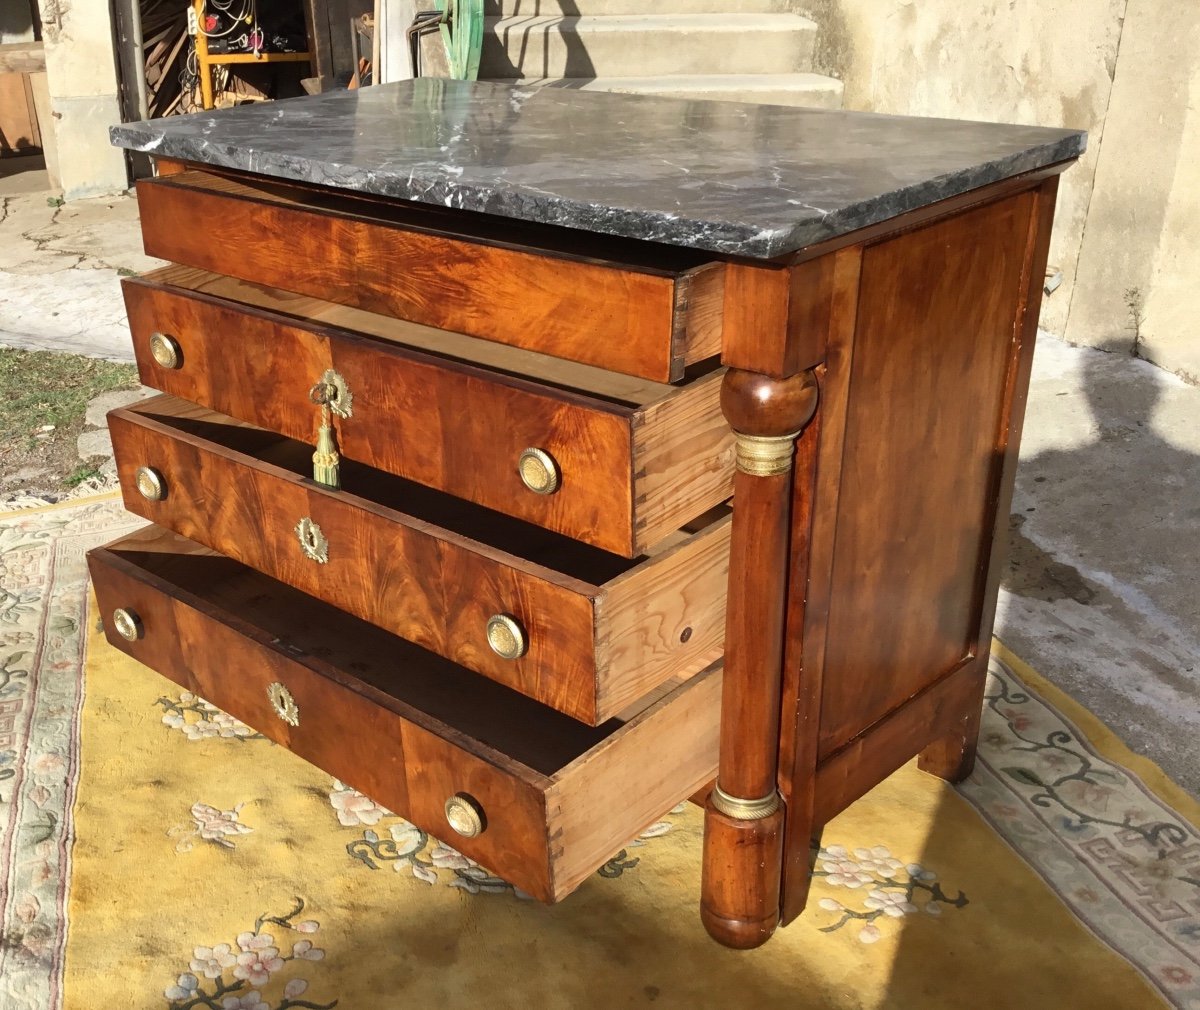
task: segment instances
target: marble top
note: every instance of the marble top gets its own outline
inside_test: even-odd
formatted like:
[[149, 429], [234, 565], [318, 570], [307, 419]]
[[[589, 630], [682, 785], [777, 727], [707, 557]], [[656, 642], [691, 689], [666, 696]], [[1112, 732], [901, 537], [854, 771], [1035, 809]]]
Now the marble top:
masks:
[[1082, 131], [537, 87], [425, 78], [417, 80], [112, 127], [113, 144], [149, 154], [500, 216], [755, 258], [773, 258], [1007, 177], [1076, 157], [1086, 146]]

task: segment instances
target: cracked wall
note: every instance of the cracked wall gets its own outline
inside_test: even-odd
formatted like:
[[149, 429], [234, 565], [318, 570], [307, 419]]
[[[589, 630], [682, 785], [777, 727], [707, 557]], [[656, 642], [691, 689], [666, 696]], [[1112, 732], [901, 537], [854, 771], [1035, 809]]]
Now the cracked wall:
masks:
[[1073, 342], [1102, 347], [1136, 338], [1128, 303], [1131, 291], [1139, 305], [1138, 353], [1194, 382], [1200, 381], [1200, 347], [1195, 324], [1200, 310], [1200, 3], [1150, 0], [988, 0], [974, 5], [955, 0], [795, 0], [793, 7], [817, 20], [821, 33], [816, 55], [817, 69], [845, 80], [845, 108], [889, 113], [1029, 123], [1087, 129], [1088, 154], [1062, 177], [1050, 263], [1063, 271], [1063, 284], [1043, 302], [1042, 325]]
[[1060, 335], [1065, 333], [1076, 264], [1083, 234], [1116, 61], [1125, 0], [992, 0], [973, 5], [951, 0], [808, 0], [796, 4], [818, 22], [823, 39], [818, 52], [821, 69], [845, 80], [845, 108], [898, 114], [1013, 122], [1087, 129], [1089, 150], [1061, 181], [1050, 262], [1063, 270], [1063, 284], [1044, 303], [1043, 326]]
[[57, 147], [57, 170], [65, 198], [69, 200], [83, 197], [109, 195], [122, 191], [129, 186], [124, 155], [109, 145], [108, 127], [120, 121], [112, 18], [109, 4], [88, 0], [42, 0], [40, 5], [53, 132]]

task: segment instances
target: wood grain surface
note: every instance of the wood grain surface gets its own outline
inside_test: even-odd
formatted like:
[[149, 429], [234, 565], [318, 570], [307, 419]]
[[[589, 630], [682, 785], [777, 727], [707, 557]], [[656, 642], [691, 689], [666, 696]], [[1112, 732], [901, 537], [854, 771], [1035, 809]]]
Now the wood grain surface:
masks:
[[[367, 497], [323, 487], [306, 478], [311, 448], [165, 395], [108, 416], [127, 509], [590, 724], [601, 723], [668, 679], [697, 673], [722, 655], [730, 525], [727, 509], [694, 535], [677, 533], [649, 556], [632, 562], [383, 474], [350, 469], [346, 475]], [[517, 659], [500, 658], [487, 644], [486, 623], [495, 614], [512, 615], [524, 629], [529, 648]], [[303, 517], [315, 522], [328, 542], [328, 560], [321, 564], [305, 554], [295, 527]], [[168, 493], [160, 500], [147, 500], [136, 489], [136, 470], [148, 465], [161, 474]]]
[[[88, 555], [107, 637], [113, 645], [407, 818], [543, 901], [558, 901], [615, 853], [621, 844], [682, 799], [715, 767], [720, 670], [713, 668], [633, 716], [591, 729], [303, 594], [159, 528], [149, 527]], [[486, 828], [473, 839], [457, 835], [444, 820], [445, 800], [463, 792], [480, 804]], [[271, 683], [283, 684], [297, 703], [298, 726], [289, 726], [275, 714], [266, 691]], [[142, 622], [142, 637], [131, 643], [114, 632], [111, 614], [118, 606], [135, 610]], [[645, 752], [654, 746], [654, 769], [646, 769]]]
[[[231, 287], [177, 269], [126, 281], [124, 290], [139, 371], [144, 383], [300, 440], [313, 440], [318, 413], [309, 398], [309, 389], [331, 367], [343, 376], [353, 396], [353, 416], [334, 419], [340, 451], [346, 456], [629, 557], [636, 556], [688, 521], [729, 497], [732, 490], [732, 439], [719, 411], [720, 370], [708, 370], [680, 387], [616, 378], [610, 373], [555, 361], [496, 345], [411, 324], [381, 325], [382, 317], [358, 311], [352, 321], [371, 327], [367, 334], [328, 326], [278, 309], [314, 310], [313, 298], [300, 305], [243, 284], [234, 286], [246, 303], [208, 293], [214, 288], [228, 293]], [[545, 449], [556, 461], [561, 485], [553, 494], [539, 495], [522, 484], [516, 463], [529, 447]], [[148, 352], [154, 332], [167, 333], [181, 346], [179, 368], [163, 368]], [[539, 383], [514, 372], [532, 368], [544, 378]], [[481, 366], [470, 359], [480, 349], [490, 350]]]
[[[578, 233], [579, 251], [516, 244], [470, 228], [470, 216], [460, 214], [453, 220], [398, 202], [372, 203], [302, 188], [193, 171], [137, 182], [145, 248], [149, 255], [363, 308], [660, 381], [680, 379], [687, 364], [719, 354], [723, 264], [696, 264], [695, 254], [661, 252], [651, 257], [641, 243], [602, 243], [603, 253], [626, 258], [609, 260], [591, 255], [589, 235]], [[213, 222], [220, 222], [221, 242], [212, 241]]]
[[975, 649], [983, 603], [981, 573], [987, 566], [996, 506], [995, 456], [1005, 422], [1002, 409], [1015, 332], [1024, 295], [1021, 285], [1034, 195], [1028, 191], [879, 243], [863, 250], [831, 581], [820, 732], [820, 755], [823, 759], [931, 683], [958, 666]]

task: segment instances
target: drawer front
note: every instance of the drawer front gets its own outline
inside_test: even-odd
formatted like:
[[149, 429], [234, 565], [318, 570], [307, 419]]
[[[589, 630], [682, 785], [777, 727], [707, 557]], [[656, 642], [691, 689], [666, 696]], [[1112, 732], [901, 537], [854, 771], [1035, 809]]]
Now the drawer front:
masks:
[[[580, 727], [571, 740], [569, 721], [439, 660], [447, 669], [420, 670], [420, 656], [396, 654], [388, 642], [336, 622], [352, 620], [317, 602], [288, 598], [288, 591], [221, 558], [206, 555], [193, 544], [153, 527], [88, 555], [108, 642], [442, 839], [542, 901], [557, 901], [614, 853], [624, 842], [709, 779], [715, 767], [720, 677], [712, 672], [606, 732]], [[495, 731], [508, 739], [523, 729], [556, 741], [556, 748], [536, 769], [443, 720], [459, 706], [472, 706], [471, 678], [485, 689], [477, 704], [510, 725]], [[411, 679], [433, 682], [429, 695], [442, 712], [432, 715], [406, 699], [380, 690], [389, 669], [403, 668]], [[460, 836], [447, 820], [447, 799], [464, 795], [484, 829], [474, 836]], [[352, 640], [348, 651], [315, 645], [313, 635], [297, 644], [279, 633], [290, 619], [324, 630], [326, 641]], [[596, 811], [595, 802], [609, 802], [632, 788], [647, 746], [653, 746], [655, 768], [637, 798]], [[490, 731], [475, 713], [473, 730]], [[244, 599], [238, 613], [230, 608], [230, 599]], [[209, 566], [188, 572], [186, 562]], [[172, 570], [186, 578], [182, 588]]]
[[[585, 244], [598, 242], [581, 232], [569, 237], [581, 247], [577, 255], [429, 228], [430, 211], [329, 196], [315, 191], [237, 180], [202, 172], [187, 173], [137, 182], [145, 250], [152, 256], [471, 335], [664, 382], [680, 379], [687, 364], [719, 353], [724, 269], [721, 263], [668, 270], [591, 258]], [[681, 254], [651, 246], [655, 260], [668, 263]], [[451, 230], [481, 218], [461, 215], [444, 222]], [[627, 242], [632, 254], [645, 261], [649, 253]], [[405, 217], [427, 224], [406, 227]]]
[[[331, 368], [343, 378], [352, 398], [349, 417], [334, 417], [340, 451], [345, 456], [631, 558], [732, 494], [733, 440], [719, 408], [720, 374], [706, 375], [646, 408], [616, 403], [233, 302], [194, 291], [139, 279], [124, 282], [125, 296], [140, 375], [146, 384], [302, 441], [312, 441], [319, 415], [308, 391]], [[539, 493], [523, 481], [518, 464], [528, 448], [548, 453], [558, 482], [552, 493]], [[164, 367], [152, 353], [152, 336], [167, 333], [180, 351], [172, 367]]]
[[[287, 452], [287, 462], [304, 464], [308, 449], [166, 396], [108, 416], [127, 509], [589, 724], [599, 724], [669, 679], [694, 675], [719, 657], [723, 646], [730, 526], [728, 517], [635, 565], [507, 520], [498, 524], [478, 509], [425, 493], [432, 502], [417, 516], [346, 492], [323, 488], [287, 469], [230, 447], [231, 437], [249, 432], [264, 445], [259, 454]], [[516, 657], [501, 656], [489, 643], [489, 623], [499, 615], [515, 622], [526, 648]], [[480, 523], [467, 527], [473, 534], [492, 533], [506, 542], [490, 545], [433, 524], [430, 515], [452, 523], [455, 509]], [[567, 574], [523, 559], [521, 551], [554, 554], [556, 542], [577, 557]], [[394, 492], [409, 509], [421, 503], [406, 494], [407, 483], [386, 478], [374, 493]], [[148, 498], [137, 471], [150, 467], [159, 483]]]

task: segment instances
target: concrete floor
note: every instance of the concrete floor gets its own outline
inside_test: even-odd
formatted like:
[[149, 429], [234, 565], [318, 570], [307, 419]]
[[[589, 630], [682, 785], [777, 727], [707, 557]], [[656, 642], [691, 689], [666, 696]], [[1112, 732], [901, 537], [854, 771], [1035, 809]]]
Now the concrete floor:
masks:
[[[1200, 600], [1195, 582], [1200, 571], [1200, 390], [1116, 347], [1110, 353], [1070, 346], [1044, 333], [1037, 351], [1012, 517], [1010, 557], [998, 609], [997, 634], [1024, 659], [1094, 711], [1135, 749], [1157, 761], [1177, 781], [1200, 796]], [[135, 201], [129, 197], [48, 207], [45, 193], [5, 195], [5, 179], [0, 179], [0, 344], [54, 349], [131, 360], [118, 279], [121, 268], [142, 272], [156, 264], [141, 253]]]

